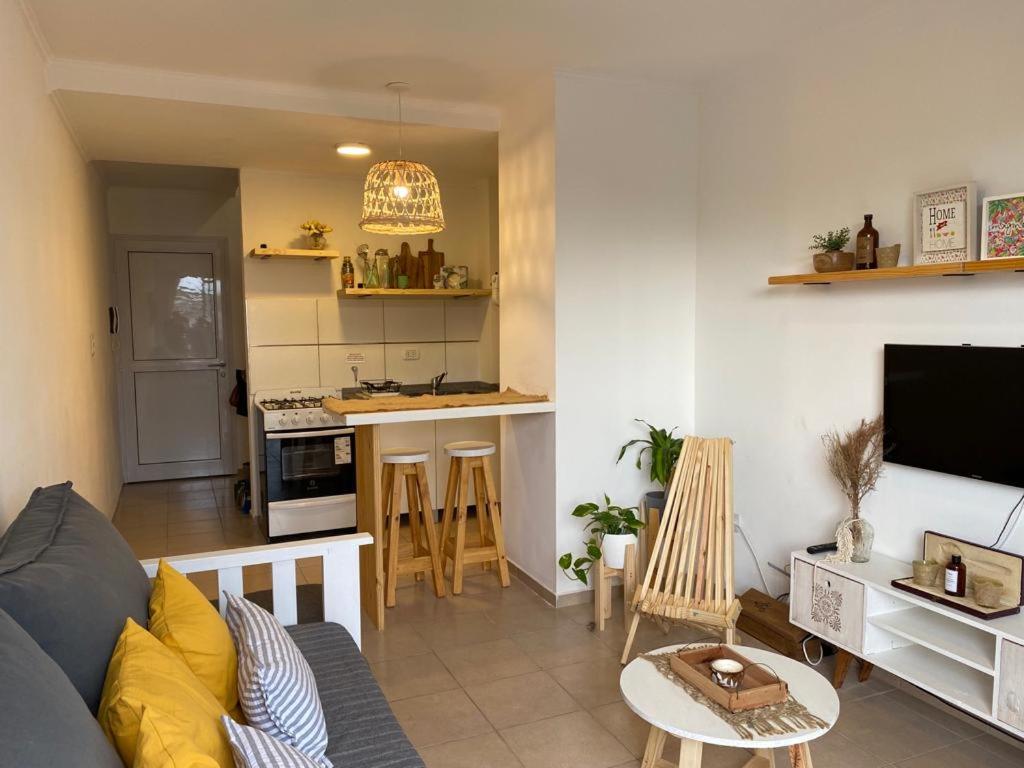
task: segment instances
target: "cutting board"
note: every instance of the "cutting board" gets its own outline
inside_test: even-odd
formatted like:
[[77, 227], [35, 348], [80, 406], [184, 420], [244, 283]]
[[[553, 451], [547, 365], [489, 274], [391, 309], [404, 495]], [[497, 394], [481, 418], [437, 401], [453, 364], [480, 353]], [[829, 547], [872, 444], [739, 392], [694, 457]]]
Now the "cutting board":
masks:
[[433, 286], [433, 277], [439, 274], [441, 269], [445, 265], [444, 256], [444, 252], [439, 252], [434, 249], [434, 240], [430, 237], [427, 249], [418, 252], [424, 271], [424, 278], [427, 283], [421, 287], [429, 288]]
[[408, 288], [413, 289], [424, 288], [428, 287], [425, 282], [424, 277], [424, 266], [422, 260], [417, 256], [413, 255], [409, 242], [402, 242], [400, 252], [398, 257], [399, 261], [400, 274], [405, 274], [408, 278]]

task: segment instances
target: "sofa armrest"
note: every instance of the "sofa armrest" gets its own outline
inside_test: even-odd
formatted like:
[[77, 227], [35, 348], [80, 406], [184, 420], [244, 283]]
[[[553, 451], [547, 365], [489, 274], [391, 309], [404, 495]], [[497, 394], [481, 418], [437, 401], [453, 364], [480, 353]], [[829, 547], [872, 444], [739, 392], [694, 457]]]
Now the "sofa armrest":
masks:
[[[272, 589], [274, 614], [285, 626], [297, 624], [297, 602], [295, 560], [321, 556], [323, 563], [323, 595], [324, 621], [337, 623], [345, 627], [358, 645], [361, 640], [360, 619], [359, 548], [372, 542], [372, 536], [366, 532], [315, 539], [162, 558], [183, 574], [216, 571], [218, 575], [218, 605], [223, 616], [227, 602], [219, 597], [222, 592], [243, 596], [243, 566], [268, 564], [272, 566]], [[140, 561], [148, 576], [155, 577], [159, 559]]]

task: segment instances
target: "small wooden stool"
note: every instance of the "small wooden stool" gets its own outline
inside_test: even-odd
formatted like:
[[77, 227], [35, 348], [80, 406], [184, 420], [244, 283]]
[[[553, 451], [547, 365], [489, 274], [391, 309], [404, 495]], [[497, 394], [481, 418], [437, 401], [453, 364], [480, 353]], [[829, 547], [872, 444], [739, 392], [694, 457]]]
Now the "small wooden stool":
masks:
[[[433, 576], [435, 595], [440, 598], [446, 596], [432, 505], [425, 468], [430, 452], [416, 449], [400, 448], [381, 451], [383, 511], [385, 527], [385, 573], [386, 607], [395, 607], [398, 575], [413, 572], [417, 581], [422, 580], [424, 572], [430, 571]], [[409, 513], [409, 522], [412, 541], [412, 557], [399, 560], [399, 536], [401, 516], [401, 494], [403, 477], [405, 481]]]
[[[484, 441], [464, 441], [445, 444], [445, 452], [451, 459], [442, 521], [441, 548], [442, 569], [446, 570], [449, 557], [453, 562], [452, 593], [457, 595], [462, 593], [464, 567], [466, 563], [480, 563], [486, 569], [491, 561], [497, 561], [500, 581], [503, 587], [510, 587], [510, 581], [501, 519], [489, 457], [495, 453], [495, 444]], [[470, 477], [473, 481], [476, 503], [476, 514], [480, 540], [480, 546], [466, 548], [466, 526]]]

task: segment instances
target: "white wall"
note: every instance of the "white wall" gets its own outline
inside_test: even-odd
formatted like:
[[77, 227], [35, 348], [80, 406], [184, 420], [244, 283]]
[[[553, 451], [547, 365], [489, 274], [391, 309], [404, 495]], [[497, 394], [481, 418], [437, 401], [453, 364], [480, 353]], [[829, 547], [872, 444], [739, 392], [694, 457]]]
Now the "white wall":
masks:
[[[499, 169], [498, 180], [501, 298], [500, 385], [531, 393], [546, 393], [555, 399], [555, 310], [554, 301], [555, 249], [555, 164], [554, 83], [550, 81], [534, 84], [504, 107], [499, 138]], [[502, 521], [510, 560], [546, 590], [555, 591], [555, 417], [549, 414], [503, 418], [501, 427], [502, 495]]]
[[[641, 418], [686, 435], [694, 425], [695, 266], [696, 256], [697, 131], [696, 97], [693, 93], [635, 82], [560, 75], [555, 80], [556, 224], [555, 295], [558, 403], [556, 465], [558, 469], [556, 503], [557, 551], [581, 551], [581, 524], [568, 514], [577, 504], [610, 495], [615, 503], [637, 505], [644, 491], [653, 489], [648, 474], [636, 471], [632, 461], [614, 464], [621, 444], [645, 433], [632, 419]], [[558, 573], [559, 594], [583, 589]]]
[[[1024, 288], [1018, 276], [936, 279], [895, 283], [767, 288], [768, 275], [810, 271], [810, 234], [843, 226], [860, 229], [862, 213], [872, 212], [883, 245], [901, 241], [906, 264], [912, 247], [912, 193], [950, 182], [976, 180], [980, 196], [1024, 189], [1024, 104], [1018, 83], [1024, 4], [1004, 0], [980, 4], [954, 2], [889, 4], [842, 29], [842, 46], [829, 34], [774, 62], [760, 61], [704, 86], [701, 104], [697, 377], [697, 425], [701, 434], [735, 437], [735, 503], [761, 559], [782, 563], [791, 549], [830, 539], [845, 507], [823, 464], [819, 435], [835, 425], [843, 428], [880, 411], [883, 343], [1018, 345], [1024, 343]], [[921, 531], [930, 528], [990, 544], [1020, 490], [890, 465], [878, 490], [865, 504], [866, 517], [877, 527], [876, 549], [908, 560], [919, 552]], [[738, 586], [757, 582], [748, 556], [737, 543]], [[770, 576], [773, 591], [783, 591], [785, 580]], [[1024, 549], [1024, 532], [1009, 548]]]
[[[230, 305], [231, 331], [229, 365], [227, 371], [233, 385], [235, 368], [246, 368], [244, 312], [242, 277], [241, 211], [239, 195], [220, 190], [182, 189], [113, 186], [108, 188], [106, 197], [108, 229], [111, 235], [191, 237], [220, 237], [226, 239], [228, 268], [226, 295]], [[240, 468], [248, 456], [247, 419], [233, 417], [236, 462]]]
[[0, 439], [0, 530], [18, 514], [34, 487], [71, 479], [77, 490], [107, 514], [113, 513], [122, 480], [117, 435], [114, 367], [107, 330], [107, 306], [113, 303], [105, 229], [103, 196], [99, 179], [83, 159], [46, 92], [42, 57], [15, 1], [0, 1], [0, 69], [3, 73], [4, 118], [0, 122], [0, 230], [5, 238], [0, 253], [0, 328], [3, 332], [0, 398], [6, 405]]

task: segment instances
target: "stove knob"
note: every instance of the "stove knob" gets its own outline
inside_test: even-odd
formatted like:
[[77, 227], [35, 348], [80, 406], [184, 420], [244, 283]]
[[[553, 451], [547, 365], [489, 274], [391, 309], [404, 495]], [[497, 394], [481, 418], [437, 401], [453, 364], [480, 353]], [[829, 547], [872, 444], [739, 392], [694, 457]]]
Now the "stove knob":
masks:
[[324, 414], [325, 415], [321, 415], [320, 419], [322, 423], [327, 423], [330, 421], [330, 417], [328, 415]]
[[292, 419], [292, 424], [294, 425], [298, 425], [300, 420], [298, 416], [293, 416]]
[[314, 419], [311, 415], [306, 417], [306, 420], [307, 424], [311, 424], [310, 425], [314, 423]]

